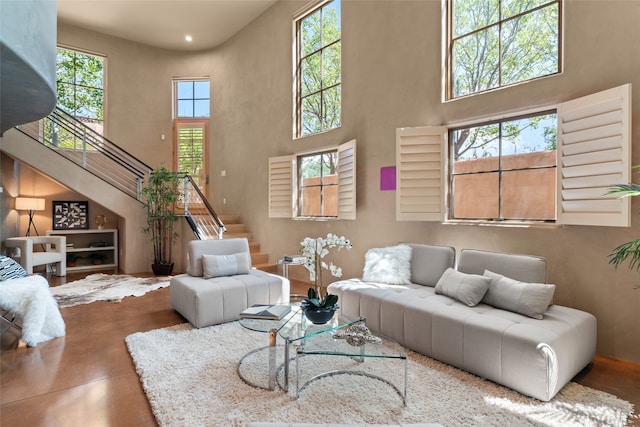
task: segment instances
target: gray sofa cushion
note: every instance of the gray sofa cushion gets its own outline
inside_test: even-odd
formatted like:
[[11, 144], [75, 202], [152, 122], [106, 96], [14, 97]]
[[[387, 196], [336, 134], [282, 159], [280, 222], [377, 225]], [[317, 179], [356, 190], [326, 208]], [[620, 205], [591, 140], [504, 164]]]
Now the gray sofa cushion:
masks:
[[288, 304], [290, 295], [290, 283], [288, 279], [259, 270], [253, 269], [247, 274], [206, 279], [185, 274], [174, 276], [170, 283], [170, 299], [172, 306], [196, 328], [200, 328], [239, 319], [239, 313], [254, 304]]
[[420, 285], [434, 287], [447, 268], [451, 268], [455, 266], [456, 253], [454, 248], [449, 246], [434, 246], [422, 244], [409, 244], [412, 248], [411, 277], [411, 282]]
[[490, 278], [491, 282], [489, 288], [482, 301], [489, 305], [522, 314], [537, 319], [543, 319], [543, 315], [547, 310], [552, 300], [555, 290], [555, 285], [550, 284], [530, 283], [522, 282], [485, 270], [484, 275]]
[[546, 283], [546, 269], [547, 263], [545, 258], [536, 256], [502, 253], [471, 249], [463, 249], [460, 254], [457, 270], [465, 273], [482, 275], [486, 269], [493, 272], [519, 281], [533, 283]]
[[203, 273], [202, 254], [217, 255], [229, 255], [244, 252], [249, 253], [249, 247], [247, 238], [231, 238], [233, 239], [209, 240], [193, 240], [188, 243], [188, 259], [187, 274], [197, 277], [202, 277]]

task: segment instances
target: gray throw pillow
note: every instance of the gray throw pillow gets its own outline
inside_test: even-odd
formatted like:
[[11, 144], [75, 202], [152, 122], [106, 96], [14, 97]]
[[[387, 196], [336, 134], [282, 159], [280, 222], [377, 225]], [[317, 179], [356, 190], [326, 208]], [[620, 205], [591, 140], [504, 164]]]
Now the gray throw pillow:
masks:
[[248, 274], [251, 268], [251, 265], [249, 253], [244, 252], [228, 255], [212, 255], [202, 254], [203, 278], [207, 279], [215, 277], [228, 276], [243, 274]]
[[483, 302], [492, 306], [521, 314], [537, 319], [543, 319], [543, 315], [547, 310], [552, 300], [555, 290], [555, 285], [551, 284], [529, 283], [522, 282], [485, 270], [484, 275], [492, 280], [490, 286], [482, 301]]
[[365, 267], [364, 265], [362, 280], [366, 282], [374, 282], [395, 285], [407, 285], [411, 283], [411, 259], [412, 249], [410, 245], [402, 244], [390, 247], [369, 249], [365, 256]]
[[475, 306], [480, 302], [490, 286], [491, 279], [487, 277], [479, 275], [462, 273], [452, 268], [448, 268], [439, 280], [435, 287], [435, 293], [448, 296], [469, 306]]

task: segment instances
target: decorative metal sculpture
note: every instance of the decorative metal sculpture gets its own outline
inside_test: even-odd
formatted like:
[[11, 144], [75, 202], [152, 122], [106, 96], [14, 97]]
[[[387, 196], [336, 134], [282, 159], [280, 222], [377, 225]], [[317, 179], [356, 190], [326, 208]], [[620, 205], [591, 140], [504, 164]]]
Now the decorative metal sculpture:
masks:
[[367, 343], [372, 343], [376, 344], [382, 342], [381, 338], [374, 336], [366, 325], [362, 322], [358, 322], [345, 329], [340, 330], [333, 334], [333, 338], [340, 339], [345, 339], [347, 343], [353, 346], [361, 346]]

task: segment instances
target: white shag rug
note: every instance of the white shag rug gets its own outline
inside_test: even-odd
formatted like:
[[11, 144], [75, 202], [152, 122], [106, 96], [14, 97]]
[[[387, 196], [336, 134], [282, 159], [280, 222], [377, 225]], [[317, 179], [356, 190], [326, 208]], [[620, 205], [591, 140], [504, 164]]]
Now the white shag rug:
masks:
[[[366, 377], [353, 375], [338, 375], [316, 381], [302, 391], [299, 398], [295, 397], [295, 368], [293, 364], [289, 392], [263, 390], [246, 385], [238, 376], [237, 363], [244, 354], [267, 344], [268, 334], [247, 331], [236, 322], [196, 329], [187, 324], [129, 335], [126, 342], [156, 419], [161, 427], [176, 426], [244, 426], [249, 422], [392, 423], [436, 422], [448, 427], [461, 426], [624, 426], [633, 409], [632, 404], [609, 394], [573, 383], [568, 384], [551, 402], [542, 402], [413, 352], [408, 352], [408, 400], [405, 408], [398, 393], [386, 384]], [[393, 366], [382, 360], [369, 360], [359, 365], [377, 371], [387, 378], [403, 378], [403, 365], [396, 361]], [[257, 379], [266, 373], [267, 352], [257, 352], [242, 368], [244, 375]], [[358, 363], [346, 357], [312, 356], [304, 359], [320, 367], [342, 368]], [[277, 359], [281, 364], [283, 355], [281, 345], [278, 349]]]
[[50, 289], [60, 308], [64, 308], [82, 304], [87, 304], [92, 302], [105, 300], [118, 303], [127, 296], [141, 296], [150, 291], [169, 286], [170, 280], [172, 276], [152, 277], [139, 278], [128, 275], [113, 275], [100, 273], [87, 276], [83, 279], [71, 282], [63, 285], [52, 287]]

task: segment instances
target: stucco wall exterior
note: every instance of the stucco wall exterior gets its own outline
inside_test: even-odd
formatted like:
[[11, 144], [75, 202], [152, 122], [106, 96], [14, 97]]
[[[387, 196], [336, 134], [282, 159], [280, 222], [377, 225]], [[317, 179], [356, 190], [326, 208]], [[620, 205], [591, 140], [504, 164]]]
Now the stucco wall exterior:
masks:
[[[238, 213], [273, 261], [285, 253], [296, 253], [303, 237], [325, 235], [329, 232], [347, 236], [355, 246], [350, 252], [340, 251], [339, 263], [346, 277], [361, 275], [367, 248], [412, 242], [540, 255], [549, 260], [548, 281], [557, 285], [554, 302], [591, 312], [598, 317], [598, 353], [640, 363], [640, 330], [638, 274], [623, 268], [616, 270], [608, 264], [607, 256], [616, 245], [640, 236], [639, 201], [633, 200], [632, 228], [569, 226], [512, 227], [443, 224], [438, 222], [396, 222], [394, 191], [379, 191], [379, 168], [395, 164], [395, 129], [400, 127], [451, 124], [554, 104], [626, 83], [640, 87], [640, 56], [636, 51], [640, 41], [640, 2], [572, 0], [564, 2], [564, 66], [561, 74], [475, 96], [442, 102], [441, 1], [354, 1], [344, 0], [342, 10], [343, 107], [341, 128], [295, 141], [292, 136], [292, 18], [307, 2], [281, 0], [223, 46], [208, 52], [182, 53], [157, 49], [59, 24], [59, 42], [108, 55], [107, 136], [154, 167], [171, 161], [171, 140], [161, 140], [160, 135], [171, 135], [171, 77], [211, 77], [212, 110], [210, 130], [210, 197], [219, 212]], [[351, 139], [357, 139], [357, 221], [308, 221], [268, 218], [268, 158], [335, 145]], [[633, 146], [638, 147], [640, 96], [633, 97]], [[640, 150], [635, 150], [633, 164], [640, 163]]]

